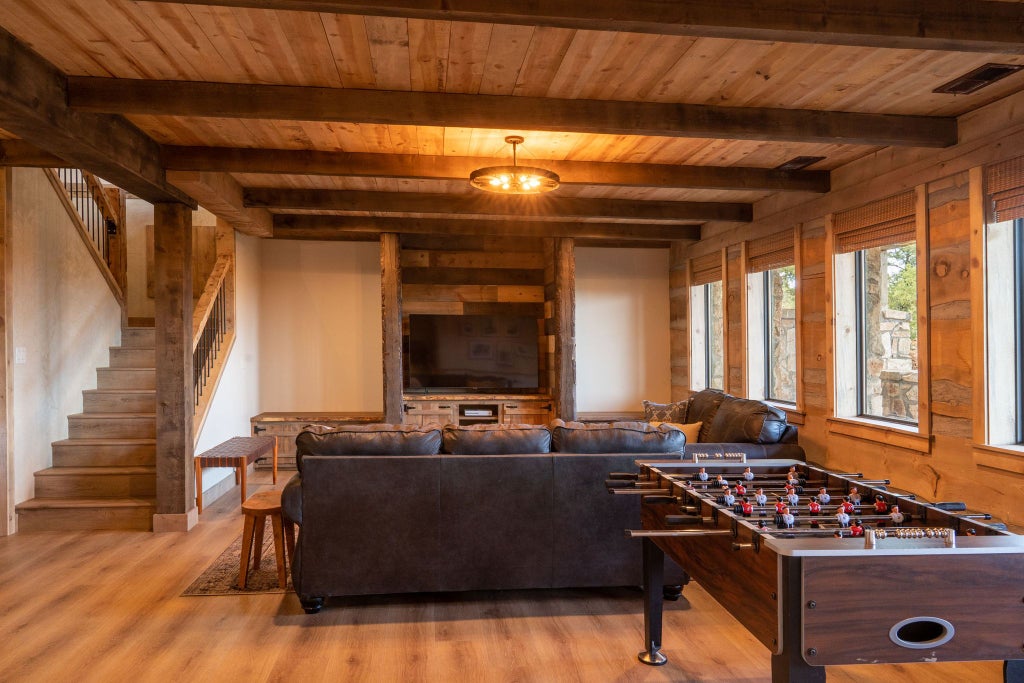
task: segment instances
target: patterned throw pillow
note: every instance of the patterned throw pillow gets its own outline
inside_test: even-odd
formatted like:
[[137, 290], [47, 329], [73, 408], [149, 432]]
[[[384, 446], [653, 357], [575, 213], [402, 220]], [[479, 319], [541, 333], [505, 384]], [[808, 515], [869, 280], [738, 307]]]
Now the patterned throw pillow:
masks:
[[643, 402], [645, 421], [649, 422], [656, 421], [660, 422], [685, 423], [689, 399], [681, 401], [665, 404], [660, 404], [645, 400]]

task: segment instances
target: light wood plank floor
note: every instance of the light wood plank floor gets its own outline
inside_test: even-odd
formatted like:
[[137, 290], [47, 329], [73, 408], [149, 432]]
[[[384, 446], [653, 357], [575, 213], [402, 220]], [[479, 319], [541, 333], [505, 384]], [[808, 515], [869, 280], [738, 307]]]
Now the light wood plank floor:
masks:
[[[180, 597], [181, 591], [241, 533], [237, 487], [205, 510], [198, 528], [187, 534], [157, 534], [133, 532], [53, 532], [0, 537], [0, 681], [337, 681], [550, 682], [674, 681], [769, 682], [769, 653], [697, 586], [688, 586], [683, 600], [668, 607], [665, 624], [665, 648], [670, 664], [659, 668], [645, 667], [634, 658], [642, 643], [641, 595], [630, 589], [497, 592], [342, 599], [333, 601], [317, 616], [304, 615], [294, 594], [212, 597]], [[939, 681], [1000, 681], [1002, 668], [996, 663], [830, 667], [829, 681], [875, 683], [935, 683]], [[262, 471], [254, 483], [270, 480]]]

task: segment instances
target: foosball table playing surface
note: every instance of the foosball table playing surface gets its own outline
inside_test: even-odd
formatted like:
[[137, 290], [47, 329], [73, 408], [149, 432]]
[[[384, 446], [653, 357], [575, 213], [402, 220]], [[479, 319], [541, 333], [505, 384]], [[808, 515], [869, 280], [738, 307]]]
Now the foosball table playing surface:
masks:
[[[642, 530], [627, 530], [626, 534], [643, 540], [645, 648], [638, 656], [645, 664], [658, 665], [668, 661], [662, 652], [663, 562], [666, 554], [772, 652], [772, 681], [825, 681], [826, 665], [1003, 660], [1005, 681], [1024, 682], [1024, 539], [984, 515], [968, 513], [963, 503], [927, 503], [908, 493], [897, 493], [886, 480], [868, 480], [858, 473], [838, 473], [789, 459], [725, 464], [654, 461], [639, 461], [640, 474], [612, 473], [607, 483], [611, 494], [634, 496], [642, 507]], [[679, 644], [679, 656], [685, 656], [685, 644]]]

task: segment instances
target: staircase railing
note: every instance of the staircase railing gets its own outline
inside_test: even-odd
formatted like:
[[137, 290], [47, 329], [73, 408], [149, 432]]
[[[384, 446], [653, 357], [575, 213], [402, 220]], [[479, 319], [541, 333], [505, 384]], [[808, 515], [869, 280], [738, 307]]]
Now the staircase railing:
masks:
[[126, 247], [123, 211], [123, 191], [116, 188], [107, 188], [91, 173], [75, 168], [44, 169], [77, 230], [116, 298], [124, 306], [126, 277], [125, 256]]
[[193, 379], [195, 418], [195, 433], [198, 434], [223, 363], [234, 339], [233, 264], [230, 256], [219, 256], [195, 308], [193, 320]]

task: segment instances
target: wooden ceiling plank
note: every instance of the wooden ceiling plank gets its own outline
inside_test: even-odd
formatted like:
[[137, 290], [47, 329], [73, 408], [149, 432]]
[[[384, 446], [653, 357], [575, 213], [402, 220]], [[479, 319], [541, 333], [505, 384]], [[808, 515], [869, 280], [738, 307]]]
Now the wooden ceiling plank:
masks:
[[[432, 155], [329, 152], [309, 150], [273, 150], [269, 149], [167, 146], [162, 150], [167, 169], [241, 173], [295, 174], [426, 179], [465, 180], [474, 169], [504, 162], [492, 157], [459, 157]], [[542, 160], [529, 160], [530, 165], [538, 165], [558, 173], [566, 185], [598, 185], [644, 187], [828, 192], [830, 174], [826, 171], [790, 171], [745, 167], [687, 166], [668, 164], [644, 164]]]
[[202, 206], [214, 214], [230, 223], [241, 232], [258, 237], [269, 237], [273, 235], [272, 216], [267, 210], [246, 208], [243, 202], [243, 190], [231, 176], [225, 173], [178, 171], [170, 171], [167, 175], [168, 181], [197, 199]]
[[329, 216], [289, 214], [274, 214], [274, 237], [288, 239], [334, 239], [334, 235], [385, 233], [389, 232], [411, 234], [467, 236], [573, 237], [594, 239], [663, 240], [679, 240], [696, 241], [700, 239], [700, 227], [692, 225], [605, 223], [539, 222], [518, 220], [500, 221], [495, 220]]
[[955, 118], [782, 109], [483, 95], [324, 88], [317, 87], [73, 77], [68, 79], [68, 101], [71, 107], [82, 112], [313, 121], [345, 121], [384, 125], [428, 125], [519, 130], [559, 131], [640, 136], [687, 137], [932, 147], [947, 147], [957, 143], [957, 124]]
[[883, 4], [851, 0], [736, 0], [726, 3], [715, 0], [689, 0], [685, 2], [659, 2], [655, 0], [590, 0], [586, 2], [522, 2], [518, 0], [450, 0], [412, 4], [406, 0], [376, 0], [367, 3], [350, 0], [157, 0], [165, 2], [377, 16], [558, 27], [584, 30], [699, 36], [783, 42], [850, 45], [883, 48], [922, 49], [975, 52], [1021, 53], [1024, 48], [1019, 28], [1024, 18], [1020, 3], [973, 0], [934, 0], [924, 3], [913, 0], [890, 0]]
[[326, 211], [363, 211], [387, 213], [465, 214], [483, 216], [510, 216], [525, 220], [546, 220], [558, 218], [597, 218], [642, 221], [702, 221], [711, 220], [749, 222], [753, 219], [751, 204], [730, 203], [654, 201], [640, 202], [628, 200], [552, 197], [507, 197], [482, 193], [455, 195], [400, 192], [380, 192], [247, 188], [244, 192], [244, 206], [283, 210], [292, 209]]
[[150, 202], [181, 202], [194, 207], [196, 202], [167, 183], [161, 161], [161, 151], [158, 144], [121, 116], [80, 112], [69, 109], [66, 103], [66, 78], [56, 68], [4, 30], [0, 29], [0, 127], [41, 149], [57, 154], [69, 163], [89, 171]]

